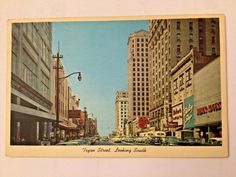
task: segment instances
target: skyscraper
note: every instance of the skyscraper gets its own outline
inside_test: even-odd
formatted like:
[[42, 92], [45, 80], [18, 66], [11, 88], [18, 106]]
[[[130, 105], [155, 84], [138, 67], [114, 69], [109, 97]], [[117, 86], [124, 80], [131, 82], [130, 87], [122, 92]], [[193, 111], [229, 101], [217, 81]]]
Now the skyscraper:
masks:
[[140, 30], [129, 35], [128, 42], [128, 88], [129, 110], [129, 120], [131, 120], [146, 116], [148, 117], [149, 113], [149, 72], [148, 49], [148, 42], [149, 34], [148, 32], [144, 30]]

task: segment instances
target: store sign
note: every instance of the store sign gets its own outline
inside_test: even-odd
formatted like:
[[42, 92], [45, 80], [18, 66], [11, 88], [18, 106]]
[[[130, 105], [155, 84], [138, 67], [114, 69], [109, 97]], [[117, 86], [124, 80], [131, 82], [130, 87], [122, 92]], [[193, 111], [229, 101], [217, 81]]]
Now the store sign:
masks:
[[167, 123], [166, 128], [174, 128], [178, 126], [178, 123], [176, 122], [168, 122], [168, 125]]
[[81, 111], [82, 110], [69, 110], [69, 118], [80, 118], [81, 116], [80, 117]]
[[182, 125], [183, 123], [183, 103], [181, 103], [172, 107], [172, 122], [176, 122], [178, 125]]
[[214, 103], [206, 106], [201, 107], [197, 109], [197, 115], [200, 116], [208, 113], [215, 112], [221, 110], [221, 102], [216, 102], [218, 103]]
[[188, 98], [184, 100], [184, 128], [194, 128], [194, 117], [193, 102], [193, 96], [192, 96], [188, 97]]

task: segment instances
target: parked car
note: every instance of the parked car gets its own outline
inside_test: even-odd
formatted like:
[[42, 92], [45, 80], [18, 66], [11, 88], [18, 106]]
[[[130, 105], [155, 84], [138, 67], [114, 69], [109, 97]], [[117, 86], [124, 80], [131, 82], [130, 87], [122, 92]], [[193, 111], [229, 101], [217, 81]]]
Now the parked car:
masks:
[[215, 138], [208, 138], [210, 139], [206, 142], [201, 144], [203, 146], [221, 146], [222, 144], [222, 138], [218, 137], [213, 137]]
[[197, 146], [201, 145], [200, 140], [199, 138], [189, 137], [187, 137], [183, 140], [178, 141], [178, 145], [185, 146]]
[[87, 141], [83, 139], [74, 139], [76, 140], [71, 140], [67, 142], [73, 143], [76, 143], [76, 145], [89, 145]]
[[160, 137], [152, 137], [148, 140], [148, 144], [153, 145], [157, 145], [157, 146], [162, 144], [162, 141]]
[[55, 145], [62, 146], [77, 146], [79, 144], [76, 142], [61, 142]]
[[178, 145], [178, 141], [177, 137], [173, 136], [167, 136], [164, 143], [163, 144], [163, 145], [170, 146], [177, 146]]
[[121, 143], [121, 138], [119, 137], [114, 137], [110, 140], [114, 143]]
[[215, 138], [210, 138], [208, 141], [211, 145], [220, 146], [222, 145], [222, 138], [218, 137], [213, 137]]

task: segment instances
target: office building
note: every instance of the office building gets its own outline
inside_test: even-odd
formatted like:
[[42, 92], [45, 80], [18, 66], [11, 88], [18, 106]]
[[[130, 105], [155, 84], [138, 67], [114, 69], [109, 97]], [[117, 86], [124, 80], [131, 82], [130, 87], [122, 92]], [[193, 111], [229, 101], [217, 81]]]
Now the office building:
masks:
[[11, 145], [20, 144], [34, 145], [39, 144], [41, 140], [50, 138], [50, 134], [53, 130], [52, 129], [55, 118], [51, 113], [52, 104], [51, 97], [51, 49], [52, 43], [51, 45], [52, 38], [51, 23], [14, 23], [12, 26], [12, 38], [11, 61], [12, 70], [11, 71]]
[[149, 115], [149, 72], [148, 49], [148, 42], [149, 34], [148, 32], [144, 30], [140, 30], [129, 35], [128, 42], [128, 92], [129, 110], [129, 114], [128, 118], [132, 123], [134, 119], [138, 119], [142, 117], [148, 117]]

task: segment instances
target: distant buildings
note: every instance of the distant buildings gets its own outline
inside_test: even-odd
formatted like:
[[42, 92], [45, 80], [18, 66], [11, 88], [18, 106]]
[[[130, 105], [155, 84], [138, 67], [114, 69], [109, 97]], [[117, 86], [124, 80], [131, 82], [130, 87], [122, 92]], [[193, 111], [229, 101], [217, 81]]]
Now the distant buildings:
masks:
[[128, 92], [126, 91], [117, 91], [116, 96], [115, 102], [116, 118], [116, 131], [118, 135], [123, 136], [126, 134], [126, 126], [125, 128], [126, 123], [128, 120], [128, 106], [129, 108], [128, 101]]

